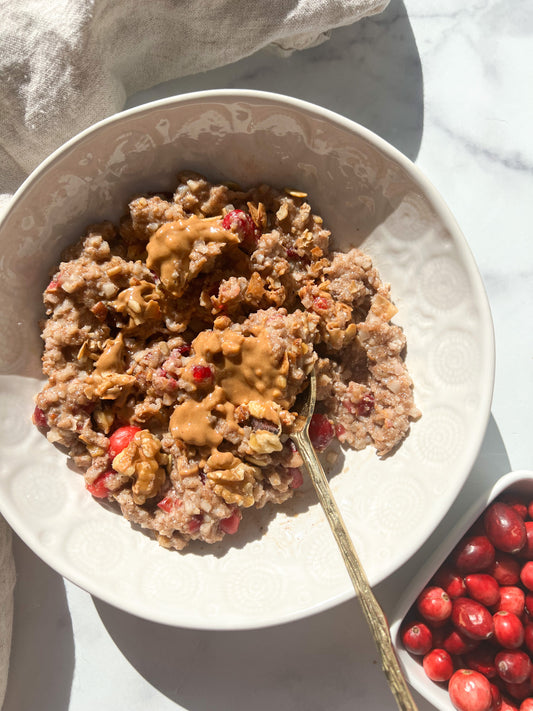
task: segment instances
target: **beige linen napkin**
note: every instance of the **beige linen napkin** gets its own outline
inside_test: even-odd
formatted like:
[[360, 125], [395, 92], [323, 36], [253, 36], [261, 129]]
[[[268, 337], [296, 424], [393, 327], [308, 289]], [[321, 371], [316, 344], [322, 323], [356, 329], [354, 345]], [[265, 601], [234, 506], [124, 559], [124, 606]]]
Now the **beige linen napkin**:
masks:
[[[0, 214], [7, 205], [12, 194], [32, 169], [63, 142], [91, 124], [122, 109], [126, 98], [136, 92], [167, 80], [204, 71], [239, 60], [266, 46], [272, 46], [284, 54], [314, 46], [327, 39], [331, 29], [349, 24], [385, 9], [390, 0], [148, 0], [0, 0]], [[0, 517], [0, 707], [3, 700], [7, 674], [12, 618], [12, 592], [14, 575], [8, 527]]]

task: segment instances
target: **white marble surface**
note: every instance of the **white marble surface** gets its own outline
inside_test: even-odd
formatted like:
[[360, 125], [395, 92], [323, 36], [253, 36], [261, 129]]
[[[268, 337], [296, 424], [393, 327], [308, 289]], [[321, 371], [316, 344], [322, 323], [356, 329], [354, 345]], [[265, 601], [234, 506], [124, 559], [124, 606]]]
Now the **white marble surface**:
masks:
[[[268, 90], [303, 98], [332, 109], [373, 129], [413, 159], [441, 192], [464, 231], [484, 279], [494, 317], [496, 340], [496, 378], [492, 413], [484, 443], [471, 475], [451, 511], [418, 554], [375, 590], [386, 612], [390, 614], [400, 591], [443, 534], [486, 485], [511, 469], [533, 468], [530, 408], [533, 401], [533, 334], [530, 305], [533, 301], [533, 253], [530, 215], [533, 180], [533, 1], [479, 0], [466, 4], [461, 0], [393, 0], [385, 14], [334, 32], [328, 43], [284, 59], [265, 51], [234, 65], [194, 77], [164, 84], [129, 99], [129, 106], [176, 93], [211, 88], [238, 87]], [[61, 579], [16, 539], [15, 552], [18, 575], [11, 670], [3, 711], [86, 711], [120, 709], [131, 711], [180, 711], [303, 709], [307, 711], [387, 710], [395, 708], [356, 600], [302, 621], [260, 631], [207, 633], [163, 627], [121, 613]], [[421, 711], [434, 708], [415, 694]]]

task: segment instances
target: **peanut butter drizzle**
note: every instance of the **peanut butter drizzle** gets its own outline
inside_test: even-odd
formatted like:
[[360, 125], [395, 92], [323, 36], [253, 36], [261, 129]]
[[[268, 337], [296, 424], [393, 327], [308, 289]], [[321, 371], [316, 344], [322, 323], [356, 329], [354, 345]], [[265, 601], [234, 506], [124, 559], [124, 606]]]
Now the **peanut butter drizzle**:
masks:
[[108, 339], [104, 345], [104, 349], [95, 364], [95, 371], [100, 372], [111, 371], [119, 373], [123, 371], [123, 362], [124, 346], [122, 332], [114, 339]]
[[173, 437], [195, 446], [211, 447], [212, 451], [211, 457], [217, 456], [216, 449], [224, 438], [214, 428], [213, 411], [222, 413], [228, 426], [238, 428], [234, 418], [235, 406], [252, 401], [264, 401], [267, 410], [274, 409], [270, 403], [275, 402], [285, 408], [291, 405], [283, 396], [289, 364], [286, 354], [280, 365], [275, 358], [266, 333], [262, 331], [255, 335], [244, 336], [240, 333], [227, 329], [222, 331], [203, 331], [192, 342], [195, 355], [191, 360], [183, 377], [193, 382], [192, 368], [199, 363], [214, 363], [215, 385], [213, 391], [200, 401], [190, 400], [176, 407], [170, 419], [170, 430]]
[[220, 221], [191, 216], [190, 218], [175, 221], [163, 224], [151, 237], [147, 246], [147, 266], [159, 274], [161, 281], [166, 289], [177, 296], [181, 296], [186, 285], [190, 262], [190, 255], [196, 242], [201, 241], [207, 243], [217, 242], [225, 246], [231, 243], [238, 243], [239, 239], [237, 235], [222, 228]]

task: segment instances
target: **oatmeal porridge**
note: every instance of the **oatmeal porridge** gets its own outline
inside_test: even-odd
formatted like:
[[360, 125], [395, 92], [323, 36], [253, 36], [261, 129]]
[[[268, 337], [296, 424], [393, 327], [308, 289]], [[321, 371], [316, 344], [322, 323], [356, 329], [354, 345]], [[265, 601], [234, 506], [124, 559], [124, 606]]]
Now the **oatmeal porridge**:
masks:
[[372, 445], [382, 457], [401, 444], [419, 413], [414, 404], [412, 383], [404, 362], [405, 336], [391, 321], [397, 310], [370, 257], [356, 249], [341, 253], [329, 249], [330, 233], [302, 193], [261, 185], [245, 191], [233, 184], [211, 184], [199, 174], [182, 173], [175, 193], [136, 196], [117, 228], [109, 222], [92, 225], [78, 243], [67, 251], [44, 293], [47, 317], [42, 326], [44, 375], [49, 379], [36, 398], [34, 424], [46, 431], [49, 440], [62, 446], [84, 474], [86, 487], [93, 496], [115, 502], [126, 519], [152, 532], [163, 546], [180, 549], [193, 539], [212, 543], [236, 531], [246, 509], [285, 502], [303, 482], [302, 460], [288, 437], [297, 417], [293, 406], [314, 367], [317, 377], [317, 408], [309, 430], [316, 449], [324, 451], [333, 440], [357, 450]]

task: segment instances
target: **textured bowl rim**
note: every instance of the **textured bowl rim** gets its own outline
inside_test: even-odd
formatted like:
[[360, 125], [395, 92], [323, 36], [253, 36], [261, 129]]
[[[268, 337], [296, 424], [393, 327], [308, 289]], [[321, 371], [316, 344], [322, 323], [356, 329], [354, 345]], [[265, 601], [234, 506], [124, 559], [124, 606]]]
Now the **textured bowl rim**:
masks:
[[[200, 102], [218, 101], [244, 101], [268, 103], [281, 108], [292, 108], [318, 119], [324, 120], [360, 137], [400, 166], [420, 188], [455, 241], [466, 269], [473, 278], [472, 286], [479, 307], [484, 313], [484, 342], [479, 345], [486, 354], [483, 380], [486, 385], [479, 409], [486, 414], [479, 419], [477, 426], [465, 448], [465, 481], [479, 452], [489, 419], [494, 385], [495, 361], [494, 328], [488, 299], [479, 270], [466, 239], [446, 202], [424, 173], [406, 156], [384, 139], [366, 127], [331, 110], [307, 101], [272, 92], [243, 89], [217, 89], [192, 92], [168, 97], [136, 106], [104, 118], [78, 133], [57, 148], [35, 168], [16, 191], [0, 219], [0, 232], [8, 217], [16, 208], [28, 189], [71, 150], [76, 148], [86, 137], [94, 135], [131, 116], [142, 116], [169, 107]], [[112, 605], [143, 618], [174, 626], [213, 630], [248, 629], [270, 626], [297, 620], [331, 608], [355, 596], [355, 592], [350, 588], [345, 592], [334, 595], [313, 607], [281, 615], [277, 618], [256, 622], [252, 621], [239, 624], [188, 624], [184, 621], [171, 621], [158, 615], [156, 609], [149, 614], [142, 606], [138, 608], [132, 604], [126, 606], [118, 596], [114, 597], [111, 590], [106, 596], [95, 586], [91, 588], [70, 570], [64, 570], [42, 544], [32, 541], [29, 545], [39, 557], [70, 581]], [[393, 560], [375, 585], [382, 582], [415, 554], [438, 525], [447, 511], [443, 511], [439, 519], [428, 523], [418, 542], [411, 545], [399, 566]], [[9, 511], [5, 517], [10, 523]], [[19, 536], [25, 541], [24, 533]]]

